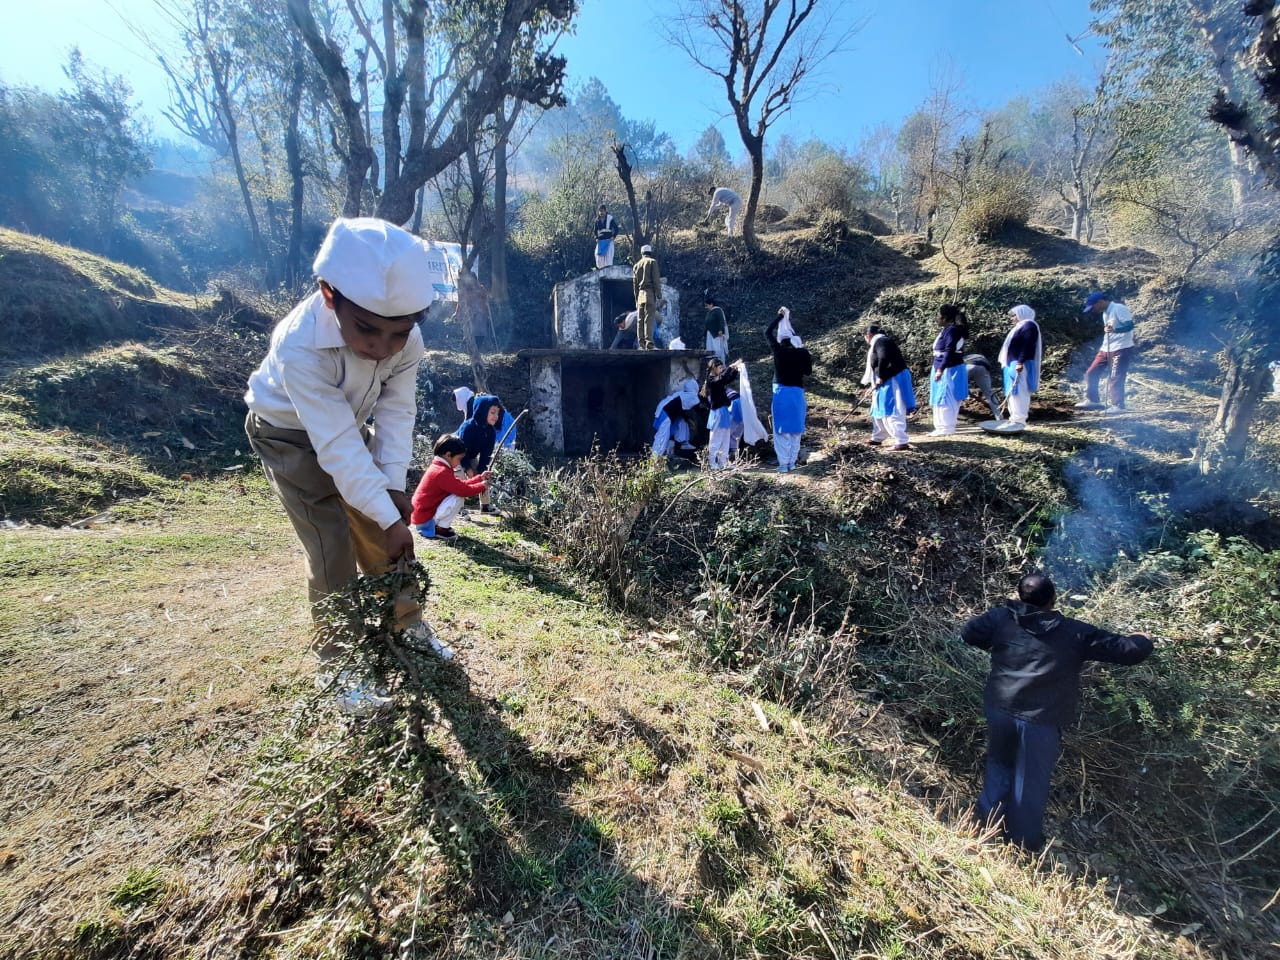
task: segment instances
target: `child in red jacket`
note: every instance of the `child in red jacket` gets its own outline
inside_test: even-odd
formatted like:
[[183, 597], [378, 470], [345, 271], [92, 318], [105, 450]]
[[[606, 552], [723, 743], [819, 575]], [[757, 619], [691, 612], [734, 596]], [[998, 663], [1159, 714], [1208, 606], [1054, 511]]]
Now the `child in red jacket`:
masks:
[[458, 479], [456, 472], [467, 453], [466, 444], [456, 435], [443, 435], [434, 446], [434, 460], [421, 479], [413, 495], [411, 523], [423, 537], [451, 541], [458, 536], [451, 527], [467, 499], [486, 490], [490, 473], [486, 471], [470, 479]]

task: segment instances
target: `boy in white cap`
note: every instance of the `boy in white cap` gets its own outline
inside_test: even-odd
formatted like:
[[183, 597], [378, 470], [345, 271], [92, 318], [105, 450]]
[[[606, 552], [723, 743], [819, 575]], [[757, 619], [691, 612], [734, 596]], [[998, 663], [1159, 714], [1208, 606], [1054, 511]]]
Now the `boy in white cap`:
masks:
[[[247, 382], [247, 435], [301, 542], [313, 615], [321, 626], [315, 605], [346, 585], [358, 572], [381, 573], [399, 560], [414, 558], [410, 499], [405, 490], [416, 411], [416, 378], [424, 347], [418, 324], [433, 298], [427, 249], [420, 239], [376, 217], [335, 220], [313, 264], [319, 289], [296, 306], [273, 330], [268, 355]], [[397, 625], [447, 658], [453, 656], [423, 621], [417, 600], [402, 594], [397, 603]], [[355, 677], [339, 676], [339, 705], [355, 713], [383, 707], [387, 701]], [[335, 637], [320, 630], [315, 649], [323, 663], [340, 655], [349, 637]]]

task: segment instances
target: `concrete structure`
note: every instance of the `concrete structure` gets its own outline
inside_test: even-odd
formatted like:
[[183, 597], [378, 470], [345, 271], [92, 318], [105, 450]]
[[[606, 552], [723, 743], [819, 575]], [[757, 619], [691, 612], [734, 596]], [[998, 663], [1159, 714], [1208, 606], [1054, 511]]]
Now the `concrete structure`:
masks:
[[575, 457], [589, 453], [593, 445], [622, 452], [640, 452], [652, 442], [654, 411], [662, 398], [675, 391], [686, 378], [701, 379], [706, 353], [698, 351], [579, 350], [529, 349], [518, 353], [529, 365], [530, 388], [529, 401], [530, 432], [541, 446], [556, 453]]
[[[604, 268], [555, 286], [555, 349], [524, 349], [517, 354], [528, 363], [530, 435], [547, 451], [576, 457], [589, 453], [593, 445], [626, 453], [646, 450], [652, 441], [654, 412], [658, 403], [688, 378], [701, 379], [707, 352], [700, 350], [610, 350], [617, 315], [634, 309], [630, 266], [621, 265]], [[661, 343], [669, 343], [679, 332], [679, 292], [663, 281], [664, 308], [657, 332]]]
[[[632, 267], [625, 265], [613, 265], [558, 284], [554, 291], [554, 315], [556, 342], [562, 349], [608, 349], [616, 332], [614, 321], [617, 316], [635, 308], [632, 283]], [[659, 343], [664, 346], [679, 334], [679, 292], [663, 279], [662, 284], [663, 310], [656, 331]]]

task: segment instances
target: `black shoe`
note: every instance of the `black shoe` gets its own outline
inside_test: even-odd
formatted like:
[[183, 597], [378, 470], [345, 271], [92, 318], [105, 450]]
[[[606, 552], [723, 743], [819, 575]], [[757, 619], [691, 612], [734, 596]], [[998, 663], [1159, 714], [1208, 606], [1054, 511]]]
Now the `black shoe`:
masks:
[[481, 515], [498, 516], [502, 516], [501, 511], [496, 507], [490, 504], [481, 505]]
[[451, 542], [457, 539], [458, 535], [452, 528], [436, 527], [435, 538], [445, 542]]

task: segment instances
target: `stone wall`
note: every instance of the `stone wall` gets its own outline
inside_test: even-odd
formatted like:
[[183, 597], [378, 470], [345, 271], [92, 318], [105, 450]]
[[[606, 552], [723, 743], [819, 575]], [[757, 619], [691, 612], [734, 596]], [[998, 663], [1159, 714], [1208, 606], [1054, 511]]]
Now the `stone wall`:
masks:
[[[613, 319], [617, 314], [634, 308], [634, 299], [631, 293], [632, 275], [631, 266], [615, 265], [557, 284], [554, 291], [554, 327], [557, 347], [564, 349], [606, 349], [613, 339]], [[679, 291], [663, 279], [662, 290], [664, 305], [656, 332], [664, 345], [679, 334]]]
[[528, 406], [532, 433], [537, 442], [549, 451], [562, 454], [564, 447], [563, 400], [559, 356], [540, 356], [529, 358], [529, 373], [530, 385]]

